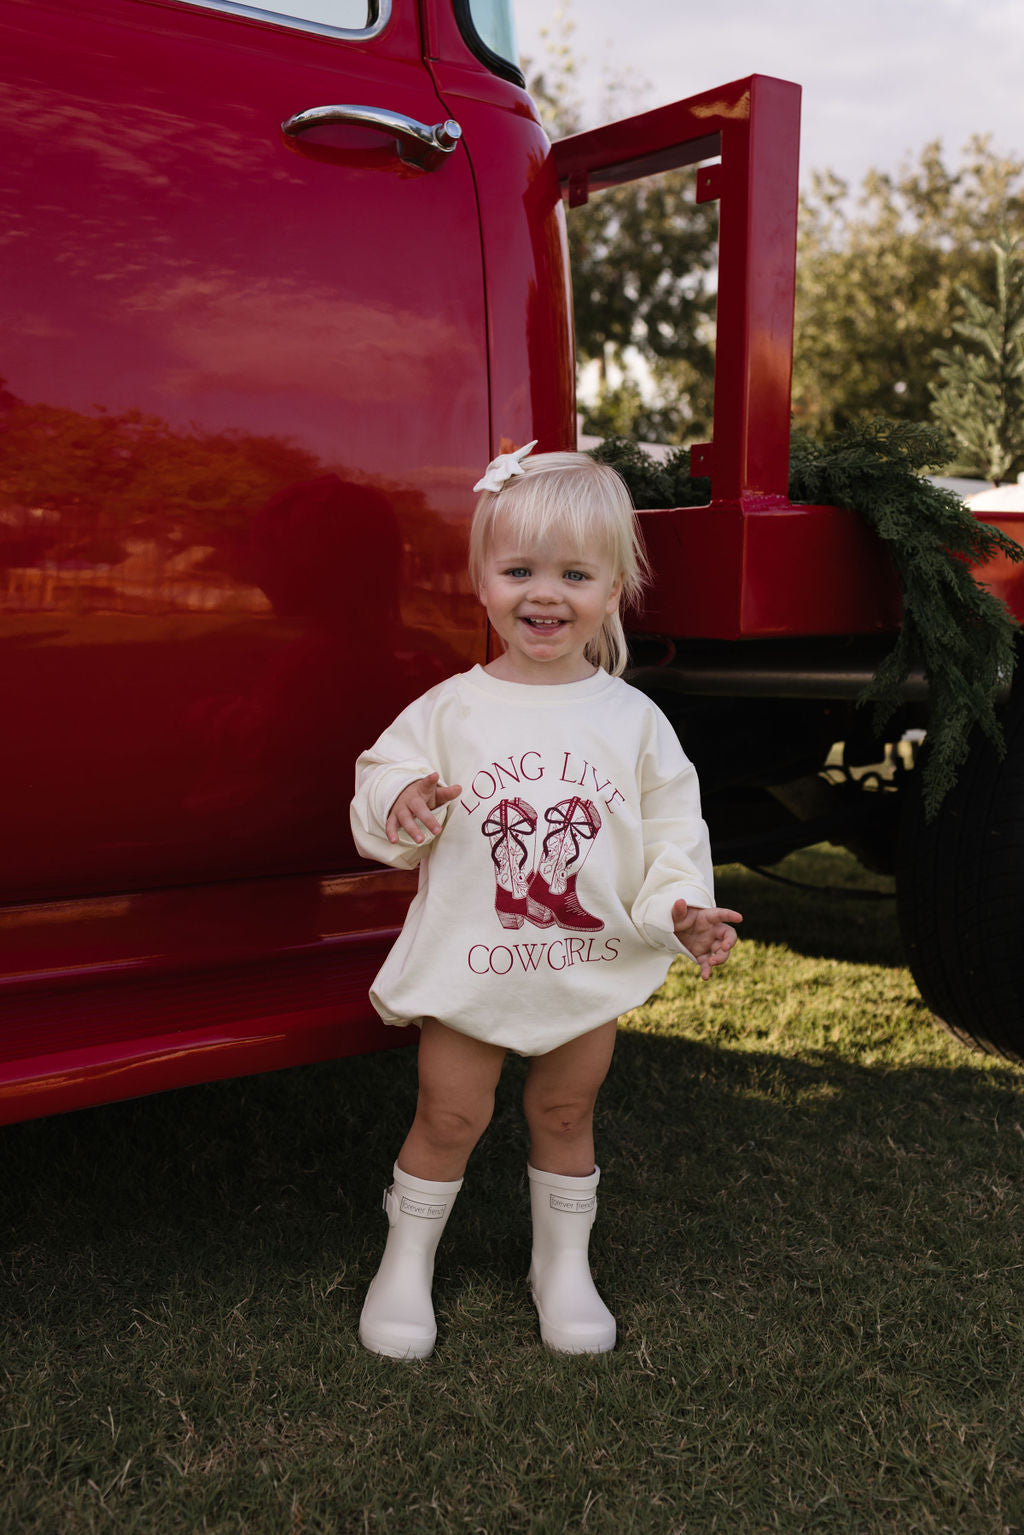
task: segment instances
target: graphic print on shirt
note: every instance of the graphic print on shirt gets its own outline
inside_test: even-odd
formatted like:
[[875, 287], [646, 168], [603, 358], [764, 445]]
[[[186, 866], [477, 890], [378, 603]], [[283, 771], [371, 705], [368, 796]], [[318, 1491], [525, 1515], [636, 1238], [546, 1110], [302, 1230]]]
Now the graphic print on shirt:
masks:
[[526, 920], [541, 929], [555, 925], [571, 932], [596, 932], [604, 929], [604, 921], [585, 910], [576, 895], [576, 878], [603, 823], [594, 802], [574, 796], [561, 801], [543, 813], [549, 829], [543, 838], [538, 865], [533, 869], [538, 813], [525, 799], [501, 800], [482, 824], [481, 831], [489, 841], [496, 882], [495, 910], [502, 927], [521, 928]]
[[504, 928], [522, 928], [528, 907], [528, 887], [533, 868], [537, 812], [525, 799], [500, 800], [482, 824], [481, 831], [491, 844], [490, 853], [495, 869], [495, 911]]

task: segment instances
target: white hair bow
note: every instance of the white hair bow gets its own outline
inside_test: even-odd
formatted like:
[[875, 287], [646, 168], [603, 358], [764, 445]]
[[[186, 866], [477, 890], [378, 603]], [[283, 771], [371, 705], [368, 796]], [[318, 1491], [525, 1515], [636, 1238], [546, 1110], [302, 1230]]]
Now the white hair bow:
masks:
[[485, 474], [473, 487], [474, 492], [486, 491], [498, 492], [509, 478], [524, 474], [522, 462], [537, 444], [537, 438], [514, 452], [499, 455], [488, 464]]

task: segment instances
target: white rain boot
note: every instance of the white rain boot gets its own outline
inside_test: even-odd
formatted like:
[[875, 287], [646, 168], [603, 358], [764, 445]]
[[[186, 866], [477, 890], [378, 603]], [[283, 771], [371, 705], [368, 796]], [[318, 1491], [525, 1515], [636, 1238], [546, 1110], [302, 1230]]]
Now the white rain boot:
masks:
[[463, 1180], [430, 1183], [407, 1174], [394, 1164], [394, 1183], [383, 1195], [390, 1228], [381, 1264], [369, 1287], [360, 1318], [359, 1340], [368, 1351], [399, 1359], [423, 1359], [432, 1353], [437, 1335], [431, 1296], [435, 1252]]
[[550, 1349], [570, 1353], [597, 1353], [612, 1350], [616, 1340], [616, 1324], [593, 1284], [588, 1261], [589, 1234], [596, 1214], [599, 1167], [588, 1177], [571, 1177], [540, 1171], [528, 1166], [533, 1224], [533, 1245], [529, 1283], [539, 1318], [542, 1342]]

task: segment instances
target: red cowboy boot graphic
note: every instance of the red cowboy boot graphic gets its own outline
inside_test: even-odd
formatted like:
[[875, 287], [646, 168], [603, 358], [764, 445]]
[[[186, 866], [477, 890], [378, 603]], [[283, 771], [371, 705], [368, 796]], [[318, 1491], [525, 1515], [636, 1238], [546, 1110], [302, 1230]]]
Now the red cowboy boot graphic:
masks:
[[581, 906], [576, 895], [576, 877], [602, 824], [596, 806], [590, 801], [575, 797], [562, 801], [544, 813], [550, 829], [543, 839], [540, 862], [529, 884], [527, 915], [536, 926], [547, 927], [555, 923], [566, 930], [588, 932], [604, 929], [603, 921], [589, 913]]
[[527, 911], [527, 896], [530, 873], [533, 864], [537, 811], [522, 798], [500, 801], [481, 826], [482, 833], [491, 841], [491, 857], [495, 867], [495, 910], [503, 928], [522, 928]]

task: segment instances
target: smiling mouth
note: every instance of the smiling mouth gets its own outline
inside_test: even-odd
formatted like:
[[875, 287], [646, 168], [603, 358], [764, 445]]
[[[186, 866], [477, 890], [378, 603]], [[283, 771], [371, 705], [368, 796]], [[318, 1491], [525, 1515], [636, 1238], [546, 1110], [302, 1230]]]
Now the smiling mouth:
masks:
[[566, 621], [562, 619], [547, 619], [527, 616], [521, 620], [530, 627], [541, 632], [548, 631], [553, 631], [563, 626]]

